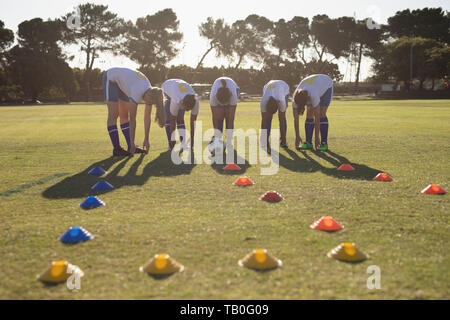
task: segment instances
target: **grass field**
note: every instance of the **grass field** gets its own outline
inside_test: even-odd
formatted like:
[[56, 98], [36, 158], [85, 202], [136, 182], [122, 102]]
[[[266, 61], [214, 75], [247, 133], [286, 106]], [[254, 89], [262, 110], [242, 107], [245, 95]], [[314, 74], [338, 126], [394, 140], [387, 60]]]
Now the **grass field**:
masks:
[[[288, 110], [288, 143], [292, 149], [280, 151], [280, 169], [276, 175], [261, 176], [259, 165], [245, 165], [243, 172], [255, 182], [254, 186], [242, 188], [231, 185], [238, 175], [223, 174], [219, 167], [205, 164], [175, 166], [166, 150], [165, 132], [153, 123], [151, 130], [151, 153], [124, 159], [110, 157], [112, 149], [106, 130], [106, 107], [102, 105], [74, 105], [0, 108], [0, 299], [377, 299], [450, 299], [450, 253], [449, 195], [424, 195], [419, 192], [431, 182], [450, 190], [450, 100], [386, 101], [364, 100], [335, 100], [329, 110], [330, 128], [330, 153], [300, 152], [293, 149], [292, 112]], [[80, 291], [70, 292], [64, 284], [48, 287], [35, 280], [36, 276], [46, 269], [52, 260], [66, 259], [84, 270]], [[150, 257], [159, 252], [166, 252], [186, 266], [185, 271], [162, 280], [155, 279], [137, 271]], [[87, 211], [81, 209], [78, 204], [91, 193], [90, 187], [100, 179], [86, 173], [97, 164], [108, 170], [107, 180], [117, 188], [99, 196], [107, 206]], [[264, 247], [283, 262], [283, 267], [269, 272], [257, 272], [239, 267], [236, 262], [253, 249]], [[343, 241], [352, 241], [371, 258], [359, 264], [348, 264], [327, 258], [326, 253]], [[259, 103], [245, 102], [238, 105], [235, 128], [258, 128], [260, 124]], [[94, 240], [74, 245], [65, 245], [57, 240], [69, 227], [81, 225], [96, 236]], [[310, 230], [309, 225], [323, 215], [331, 215], [346, 228], [333, 234]], [[381, 290], [368, 290], [366, 268], [375, 264], [381, 268]], [[276, 205], [258, 201], [260, 194], [273, 189], [281, 193], [286, 199]], [[205, 128], [210, 128], [211, 116], [206, 102], [201, 102], [199, 118]], [[389, 172], [395, 179], [390, 183], [370, 181], [380, 171]], [[340, 163], [349, 161], [358, 170], [343, 175], [335, 169]], [[143, 143], [142, 105], [138, 120], [137, 143]]]

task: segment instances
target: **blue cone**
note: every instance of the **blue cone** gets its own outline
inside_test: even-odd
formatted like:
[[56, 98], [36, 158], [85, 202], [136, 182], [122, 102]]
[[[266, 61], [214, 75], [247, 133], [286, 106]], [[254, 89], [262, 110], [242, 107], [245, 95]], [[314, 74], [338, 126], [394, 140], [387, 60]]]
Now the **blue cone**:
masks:
[[59, 240], [64, 243], [75, 243], [83, 241], [87, 241], [92, 239], [95, 237], [83, 228], [78, 226], [73, 226], [75, 227], [72, 227], [68, 230], [61, 236]]
[[105, 205], [106, 204], [95, 196], [90, 196], [81, 203], [80, 204], [81, 207], [85, 209], [90, 209]]
[[106, 181], [102, 180], [97, 183], [90, 189], [95, 190], [109, 190], [114, 189], [114, 186], [113, 186], [109, 183]]
[[92, 169], [88, 172], [88, 174], [95, 175], [102, 175], [106, 173], [106, 172], [103, 168], [99, 167], [96, 167]]

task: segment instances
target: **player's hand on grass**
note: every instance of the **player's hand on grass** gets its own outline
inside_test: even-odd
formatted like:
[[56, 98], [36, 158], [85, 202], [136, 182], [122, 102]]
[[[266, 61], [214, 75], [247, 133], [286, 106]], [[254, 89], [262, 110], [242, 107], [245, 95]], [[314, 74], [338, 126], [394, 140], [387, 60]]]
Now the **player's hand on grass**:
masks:
[[131, 143], [129, 151], [132, 155], [133, 154], [136, 152], [136, 147], [134, 143]]
[[320, 141], [319, 137], [315, 137], [315, 150], [319, 150], [318, 149], [320, 146]]
[[299, 136], [297, 137], [296, 138], [295, 143], [295, 147], [298, 148], [299, 148], [299, 147], [303, 142], [300, 136]]
[[143, 148], [146, 154], [148, 154], [150, 148], [150, 144], [148, 140], [144, 140], [143, 144]]

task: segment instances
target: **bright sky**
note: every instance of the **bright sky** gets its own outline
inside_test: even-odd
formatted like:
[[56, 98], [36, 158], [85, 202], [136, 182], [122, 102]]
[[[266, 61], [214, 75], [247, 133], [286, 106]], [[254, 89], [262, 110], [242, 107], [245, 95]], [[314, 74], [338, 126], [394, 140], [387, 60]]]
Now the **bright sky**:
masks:
[[[326, 14], [333, 18], [344, 16], [354, 16], [358, 19], [364, 19], [371, 16], [377, 22], [386, 23], [388, 17], [394, 15], [396, 11], [407, 9], [414, 9], [428, 7], [441, 7], [445, 10], [450, 10], [450, 1], [396, 0], [385, 0], [381, 1], [367, 0], [347, 0], [343, 1], [329, 0], [306, 1], [292, 0], [193, 0], [189, 1], [175, 0], [154, 1], [146, 0], [93, 0], [89, 1], [71, 0], [0, 0], [0, 20], [4, 20], [6, 27], [16, 32], [18, 24], [23, 21], [37, 17], [45, 19], [59, 17], [73, 9], [77, 4], [91, 2], [108, 5], [110, 10], [125, 19], [134, 21], [139, 17], [154, 13], [165, 8], [172, 8], [180, 21], [180, 29], [184, 36], [181, 46], [182, 50], [177, 58], [173, 60], [170, 64], [185, 64], [195, 67], [207, 48], [207, 41], [198, 35], [198, 25], [206, 20], [209, 15], [215, 18], [224, 18], [226, 22], [231, 24], [236, 20], [245, 18], [250, 14], [258, 14], [275, 21], [281, 18], [289, 20], [294, 16], [302, 16], [311, 18], [317, 14]], [[136, 67], [134, 63], [126, 58], [109, 55], [104, 55], [95, 63], [95, 67], [103, 69], [117, 65]], [[228, 66], [229, 62], [216, 59], [212, 52], [204, 62], [205, 66], [223, 65]], [[76, 49], [70, 51], [76, 58], [71, 62], [71, 66], [83, 66], [84, 56]], [[345, 62], [339, 62], [340, 71], [345, 75], [344, 80], [348, 80], [350, 73], [350, 66]], [[370, 75], [370, 61], [365, 60], [362, 67], [362, 79]]]

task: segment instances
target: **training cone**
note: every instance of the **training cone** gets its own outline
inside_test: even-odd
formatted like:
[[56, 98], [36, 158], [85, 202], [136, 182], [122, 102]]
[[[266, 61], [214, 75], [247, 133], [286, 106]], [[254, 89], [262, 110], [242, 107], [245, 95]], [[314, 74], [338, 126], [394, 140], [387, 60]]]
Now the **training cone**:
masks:
[[184, 270], [184, 266], [179, 263], [173, 259], [167, 254], [157, 254], [149, 261], [139, 269], [141, 272], [145, 272], [152, 275], [167, 275], [172, 274], [177, 272], [181, 272]]
[[241, 167], [236, 164], [232, 163], [233, 164], [229, 164], [224, 167], [223, 170], [228, 171], [237, 171], [241, 170]]
[[357, 248], [356, 247], [354, 243], [347, 242], [343, 243], [342, 243], [338, 246], [330, 251], [327, 255], [328, 257], [343, 261], [350, 262], [359, 262], [367, 259], [367, 256], [363, 253]]
[[73, 226], [75, 227], [72, 227], [63, 234], [59, 239], [61, 242], [66, 243], [74, 243], [91, 240], [95, 237], [87, 231], [83, 228], [78, 226]]
[[[77, 272], [78, 276], [81, 277], [85, 274], [79, 269], [72, 266], [66, 261], [53, 261], [51, 266], [44, 272], [39, 276], [38, 275], [38, 280], [45, 283], [58, 283], [66, 281], [71, 275], [74, 271]], [[69, 274], [68, 271], [69, 265], [73, 269]]]
[[437, 184], [431, 184], [429, 185], [421, 191], [421, 193], [430, 194], [444, 194], [448, 192], [445, 190]]
[[233, 184], [237, 186], [245, 186], [254, 185], [254, 182], [249, 178], [245, 176], [237, 179]]
[[106, 173], [106, 172], [103, 168], [99, 167], [96, 167], [92, 169], [88, 172], [88, 174], [95, 175], [102, 175]]
[[393, 181], [393, 178], [391, 176], [386, 173], [382, 172], [383, 173], [379, 173], [372, 179], [375, 181], [383, 181], [388, 182]]
[[327, 231], [337, 231], [343, 229], [343, 226], [341, 225], [335, 220], [330, 216], [324, 216], [312, 224], [311, 223], [310, 228], [318, 230]]
[[256, 249], [242, 259], [238, 261], [238, 265], [242, 267], [246, 267], [252, 269], [262, 270], [269, 269], [273, 269], [278, 267], [282, 265], [282, 261], [273, 257], [267, 253], [267, 250], [263, 249]]
[[343, 171], [353, 171], [356, 169], [354, 168], [349, 164], [343, 164], [336, 170]]
[[115, 188], [109, 183], [106, 181], [102, 180], [97, 183], [90, 189], [95, 190], [111, 190]]
[[89, 209], [96, 208], [100, 206], [104, 206], [105, 204], [105, 203], [95, 196], [89, 196], [88, 198], [83, 201], [80, 205], [83, 209]]
[[259, 198], [259, 200], [270, 202], [278, 202], [284, 199], [278, 192], [274, 191], [267, 191], [266, 193]]

